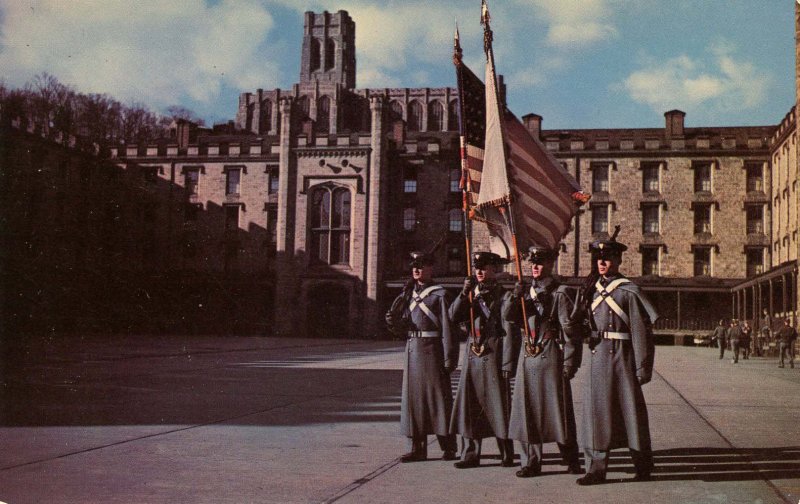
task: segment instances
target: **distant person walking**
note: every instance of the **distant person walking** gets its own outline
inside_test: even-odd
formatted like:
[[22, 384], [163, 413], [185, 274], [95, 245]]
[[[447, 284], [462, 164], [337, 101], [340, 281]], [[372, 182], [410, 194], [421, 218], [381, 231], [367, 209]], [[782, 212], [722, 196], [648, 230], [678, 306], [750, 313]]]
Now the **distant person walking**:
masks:
[[741, 328], [738, 320], [734, 319], [731, 324], [731, 327], [729, 333], [728, 338], [730, 342], [733, 353], [732, 363], [736, 364], [739, 360], [740, 345], [740, 341], [742, 337]]
[[718, 325], [714, 330], [712, 338], [715, 340], [717, 345], [719, 349], [719, 359], [723, 359], [726, 343], [726, 337], [728, 332], [728, 328], [725, 324], [724, 319], [720, 319]]
[[750, 353], [750, 348], [752, 336], [752, 328], [747, 320], [743, 320], [741, 326], [741, 337], [739, 342], [743, 357], [744, 360], [748, 360]]
[[785, 368], [785, 358], [788, 357], [790, 368], [794, 368], [794, 360], [795, 356], [794, 345], [797, 338], [797, 332], [791, 325], [790, 318], [785, 318], [783, 327], [778, 331], [777, 336], [779, 343], [779, 350], [780, 354], [778, 368]]

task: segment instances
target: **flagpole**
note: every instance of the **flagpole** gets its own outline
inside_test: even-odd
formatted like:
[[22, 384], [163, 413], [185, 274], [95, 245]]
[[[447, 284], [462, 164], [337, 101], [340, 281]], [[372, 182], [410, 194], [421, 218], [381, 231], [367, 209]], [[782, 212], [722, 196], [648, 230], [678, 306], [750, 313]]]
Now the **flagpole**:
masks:
[[[471, 221], [469, 217], [469, 197], [470, 183], [466, 150], [466, 128], [464, 122], [464, 111], [463, 82], [461, 64], [462, 66], [462, 51], [460, 46], [459, 33], [456, 25], [454, 40], [454, 50], [453, 61], [456, 68], [459, 97], [459, 116], [461, 177], [459, 183], [462, 193], [462, 214], [464, 230], [467, 277], [472, 277], [471, 258], [472, 251], [471, 238]], [[474, 322], [473, 294], [471, 290], [468, 295], [470, 308], [469, 331], [473, 348], [477, 348], [479, 337]]]
[[[482, 0], [481, 23], [484, 27], [484, 48], [487, 61], [491, 68], [491, 77], [493, 81], [492, 83], [496, 99], [498, 93], [492, 45], [493, 39], [493, 35], [490, 25], [490, 16], [486, 0]], [[521, 285], [523, 281], [522, 268], [512, 207], [512, 199], [510, 193], [506, 203], [507, 207], [507, 212], [502, 206], [498, 208], [501, 213], [507, 213], [506, 218], [508, 223], [514, 249], [515, 263], [517, 274], [517, 280]], [[520, 299], [525, 337], [525, 351], [530, 355], [534, 355], [538, 354], [535, 347], [535, 338], [532, 337], [530, 330], [525, 303], [524, 294]], [[503, 149], [505, 150], [505, 137], [501, 121], [501, 126], [500, 131], [503, 138]], [[502, 116], [502, 110], [500, 110], [499, 100], [495, 99], [495, 103], [498, 108], [498, 113]], [[506, 155], [503, 159], [507, 159]]]

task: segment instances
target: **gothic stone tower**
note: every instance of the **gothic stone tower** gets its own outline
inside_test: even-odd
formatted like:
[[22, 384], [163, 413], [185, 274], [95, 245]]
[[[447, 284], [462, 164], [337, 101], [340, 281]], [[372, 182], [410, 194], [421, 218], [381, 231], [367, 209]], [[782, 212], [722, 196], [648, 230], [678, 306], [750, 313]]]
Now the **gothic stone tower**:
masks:
[[300, 85], [315, 82], [337, 83], [348, 89], [354, 89], [356, 82], [355, 31], [355, 24], [346, 11], [340, 11], [334, 14], [326, 11], [320, 14], [309, 12], [305, 12], [304, 32], [300, 76]]

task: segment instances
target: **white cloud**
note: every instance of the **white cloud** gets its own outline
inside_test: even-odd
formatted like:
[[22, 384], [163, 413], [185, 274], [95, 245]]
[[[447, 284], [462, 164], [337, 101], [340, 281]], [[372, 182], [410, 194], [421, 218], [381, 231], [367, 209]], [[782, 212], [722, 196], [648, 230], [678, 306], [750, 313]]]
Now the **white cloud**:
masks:
[[524, 5], [547, 23], [548, 27], [546, 38], [547, 43], [551, 46], [568, 49], [580, 48], [591, 44], [616, 38], [619, 34], [613, 20], [614, 10], [613, 1], [607, 0], [518, 0], [518, 3]]
[[61, 0], [39, 0], [31, 2], [13, 1], [2, 7], [2, 25], [0, 29], [0, 74], [6, 75], [10, 84], [20, 85], [44, 70], [82, 92], [107, 93], [123, 101], [141, 101], [159, 107], [180, 102], [185, 95], [204, 103], [214, 100], [225, 85], [244, 90], [278, 83], [277, 65], [258, 50], [273, 27], [273, 18], [257, 0], [224, 0], [210, 7], [204, 0], [185, 0], [180, 2], [109, 0], [86, 0], [65, 2]]
[[766, 102], [770, 79], [766, 74], [762, 73], [751, 63], [737, 60], [730, 53], [732, 48], [716, 45], [709, 49], [707, 58], [693, 59], [686, 54], [663, 61], [648, 61], [644, 67], [630, 74], [622, 83], [616, 85], [611, 89], [626, 90], [634, 101], [650, 106], [653, 110], [659, 113], [677, 107], [689, 111], [696, 110], [701, 107], [713, 109], [738, 108], [751, 109]]

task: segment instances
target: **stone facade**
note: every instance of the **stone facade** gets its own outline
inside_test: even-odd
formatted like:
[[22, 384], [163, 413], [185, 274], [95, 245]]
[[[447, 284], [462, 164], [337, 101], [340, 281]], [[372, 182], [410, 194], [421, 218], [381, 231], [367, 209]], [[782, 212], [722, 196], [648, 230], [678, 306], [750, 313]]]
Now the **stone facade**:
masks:
[[[170, 299], [168, 284], [162, 290], [165, 320], [186, 320], [189, 327], [213, 327], [212, 319], [235, 332], [342, 337], [383, 337], [382, 313], [407, 276], [407, 254], [412, 250], [434, 251], [440, 281], [455, 289], [465, 271], [455, 88], [357, 88], [355, 81], [355, 24], [346, 12], [306, 13], [299, 82], [287, 89], [242, 92], [232, 126], [202, 129], [178, 120], [172, 138], [147, 145], [118, 146], [110, 150], [108, 164], [94, 157], [111, 186], [95, 187], [96, 205], [113, 220], [118, 202], [124, 225], [106, 233], [102, 224], [86, 224], [98, 238], [125, 243], [124, 250], [108, 255], [107, 271], [141, 277], [141, 287], [179, 277], [179, 300]], [[545, 130], [541, 115], [523, 116], [526, 125], [594, 197], [579, 213], [564, 240], [557, 271], [574, 284], [589, 271], [588, 244], [621, 226], [620, 240], [630, 246], [622, 269], [646, 288], [666, 317], [660, 329], [704, 329], [717, 318], [748, 313], [765, 305], [754, 289], [741, 287], [797, 259], [797, 149], [794, 110], [778, 125], [746, 127], [687, 127], [683, 111], [667, 111], [663, 128]], [[773, 292], [794, 300], [796, 296], [796, 272], [771, 285]], [[15, 209], [45, 201], [79, 201], [77, 185], [60, 197], [43, 193]], [[66, 232], [74, 238], [63, 255], [80, 254], [83, 232], [77, 223]], [[790, 311], [795, 304], [784, 301], [774, 313]], [[6, 156], [25, 158], [28, 146]], [[181, 331], [180, 324], [154, 326]], [[25, 218], [13, 221], [24, 231]], [[19, 133], [19, 142], [35, 141]]]

